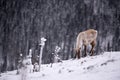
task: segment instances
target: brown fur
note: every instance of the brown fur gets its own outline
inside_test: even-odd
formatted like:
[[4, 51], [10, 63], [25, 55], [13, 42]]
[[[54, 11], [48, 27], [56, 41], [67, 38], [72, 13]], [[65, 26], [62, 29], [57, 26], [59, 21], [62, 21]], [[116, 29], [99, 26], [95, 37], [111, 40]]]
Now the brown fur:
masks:
[[83, 56], [86, 56], [86, 48], [88, 44], [89, 46], [89, 43], [92, 47], [90, 51], [91, 55], [90, 55], [91, 57], [94, 53], [94, 48], [96, 44], [97, 32], [97, 31], [93, 29], [90, 29], [79, 33], [77, 37], [76, 46], [75, 50], [76, 52], [75, 57], [81, 58], [80, 57], [80, 53], [83, 45], [84, 47], [85, 55]]

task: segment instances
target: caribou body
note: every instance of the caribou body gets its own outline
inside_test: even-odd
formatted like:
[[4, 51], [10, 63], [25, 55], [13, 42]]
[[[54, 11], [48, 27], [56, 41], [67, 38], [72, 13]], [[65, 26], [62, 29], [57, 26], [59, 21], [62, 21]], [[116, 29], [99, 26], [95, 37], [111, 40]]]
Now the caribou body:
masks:
[[97, 30], [91, 29], [84, 31], [79, 33], [77, 37], [76, 44], [75, 53], [76, 51], [75, 58], [78, 57], [79, 58], [82, 56], [80, 55], [82, 47], [84, 46], [85, 55], [84, 56], [88, 55], [86, 53], [86, 49], [87, 45], [89, 45], [90, 44], [92, 48], [91, 48], [90, 52], [90, 56], [92, 56], [94, 53], [94, 48], [96, 44], [97, 32]]

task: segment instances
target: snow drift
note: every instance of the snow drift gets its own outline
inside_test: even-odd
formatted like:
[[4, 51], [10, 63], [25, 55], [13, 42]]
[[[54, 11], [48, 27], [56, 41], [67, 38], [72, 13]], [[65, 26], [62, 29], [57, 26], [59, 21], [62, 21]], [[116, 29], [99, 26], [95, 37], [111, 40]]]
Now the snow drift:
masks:
[[84, 58], [72, 60], [73, 59], [64, 61], [61, 63], [54, 63], [52, 67], [50, 66], [52, 65], [48, 64], [42, 65], [41, 72], [28, 73], [24, 73], [26, 74], [25, 77], [27, 78], [22, 79], [22, 75], [20, 74], [21, 75], [16, 75], [16, 69], [15, 71], [11, 71], [4, 73], [1, 74], [0, 80], [97, 80], [95, 79], [100, 80], [120, 80], [120, 52], [105, 52], [105, 53], [100, 55], [94, 56], [89, 56]]

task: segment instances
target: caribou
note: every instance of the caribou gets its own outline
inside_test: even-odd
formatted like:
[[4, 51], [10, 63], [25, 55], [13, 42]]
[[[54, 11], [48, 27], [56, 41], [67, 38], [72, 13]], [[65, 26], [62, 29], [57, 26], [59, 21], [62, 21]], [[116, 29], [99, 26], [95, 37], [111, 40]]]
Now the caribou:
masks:
[[76, 42], [75, 54], [75, 58], [78, 58], [78, 60], [81, 56], [81, 51], [83, 46], [84, 46], [84, 50], [85, 52], [84, 56], [87, 56], [87, 52], [86, 54], [87, 48], [86, 50], [88, 44], [89, 45], [90, 43], [91, 47], [90, 54], [91, 57], [94, 53], [94, 49], [96, 44], [97, 32], [97, 30], [92, 29], [88, 29], [88, 30], [81, 32], [78, 34]]

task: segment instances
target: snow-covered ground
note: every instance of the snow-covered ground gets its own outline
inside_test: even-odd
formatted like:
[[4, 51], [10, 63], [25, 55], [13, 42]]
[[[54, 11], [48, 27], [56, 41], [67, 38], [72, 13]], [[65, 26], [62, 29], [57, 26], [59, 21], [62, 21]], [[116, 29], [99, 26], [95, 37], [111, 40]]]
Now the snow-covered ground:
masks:
[[[104, 54], [90, 57], [90, 56], [84, 58], [72, 60], [67, 60], [62, 62], [64, 63], [54, 63], [51, 69], [50, 65], [51, 66], [50, 64], [42, 65], [41, 72], [28, 73], [24, 73], [26, 74], [25, 79], [26, 77], [26, 80], [120, 80], [120, 52], [105, 52]], [[20, 75], [16, 75], [16, 71], [8, 71], [10, 72], [2, 73], [0, 79], [1, 80], [25, 80], [23, 79], [21, 78], [24, 77]]]

